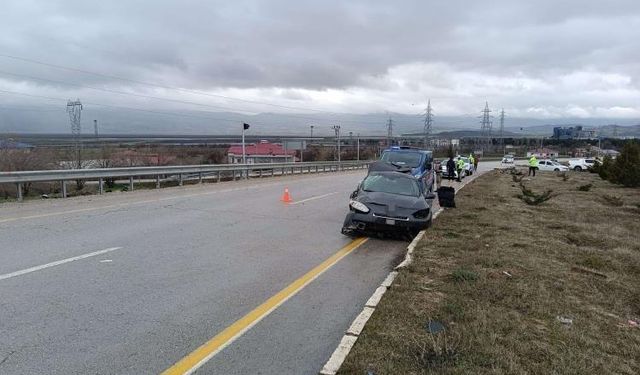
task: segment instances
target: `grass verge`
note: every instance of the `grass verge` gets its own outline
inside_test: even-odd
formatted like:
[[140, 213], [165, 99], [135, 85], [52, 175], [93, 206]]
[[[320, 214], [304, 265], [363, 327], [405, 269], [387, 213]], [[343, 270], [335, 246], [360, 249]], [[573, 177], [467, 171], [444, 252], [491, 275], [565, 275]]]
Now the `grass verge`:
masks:
[[[494, 170], [459, 192], [456, 207], [441, 214], [415, 251], [413, 263], [400, 273], [376, 310], [341, 369], [340, 374], [377, 374], [559, 373], [565, 374], [605, 373], [640, 374], [640, 328], [632, 326], [640, 317], [640, 189], [620, 188], [588, 173], [569, 173], [566, 179], [552, 173], [540, 173], [533, 179], [524, 179], [525, 186], [536, 194], [553, 189], [553, 197], [538, 205], [528, 205], [519, 198], [522, 194], [521, 188], [509, 174]], [[434, 321], [443, 324], [444, 330], [433, 333], [428, 329]], [[588, 184], [592, 186], [586, 190], [578, 188]]]

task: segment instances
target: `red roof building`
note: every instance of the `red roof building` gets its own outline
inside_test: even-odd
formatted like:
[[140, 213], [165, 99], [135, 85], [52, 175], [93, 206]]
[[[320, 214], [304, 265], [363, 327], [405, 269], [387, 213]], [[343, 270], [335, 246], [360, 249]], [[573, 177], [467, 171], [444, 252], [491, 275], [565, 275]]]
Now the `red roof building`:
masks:
[[[249, 164], [266, 163], [273, 163], [290, 162], [295, 161], [296, 150], [285, 150], [281, 144], [271, 143], [265, 140], [258, 143], [245, 145], [246, 162]], [[242, 164], [242, 145], [232, 145], [228, 151], [228, 162], [232, 164]]]

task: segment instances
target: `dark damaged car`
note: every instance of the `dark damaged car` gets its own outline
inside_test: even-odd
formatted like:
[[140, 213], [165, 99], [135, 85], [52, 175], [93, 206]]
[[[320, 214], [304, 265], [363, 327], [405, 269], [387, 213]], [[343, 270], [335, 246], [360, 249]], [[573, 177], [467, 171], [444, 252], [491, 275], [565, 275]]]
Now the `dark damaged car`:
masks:
[[432, 217], [431, 203], [435, 197], [432, 193], [425, 192], [423, 186], [418, 179], [408, 174], [396, 171], [380, 170], [385, 168], [380, 168], [376, 170], [371, 170], [368, 175], [359, 185], [357, 190], [352, 193], [349, 205], [350, 210], [344, 221], [342, 233], [349, 236], [361, 234], [384, 234], [413, 235], [431, 225]]

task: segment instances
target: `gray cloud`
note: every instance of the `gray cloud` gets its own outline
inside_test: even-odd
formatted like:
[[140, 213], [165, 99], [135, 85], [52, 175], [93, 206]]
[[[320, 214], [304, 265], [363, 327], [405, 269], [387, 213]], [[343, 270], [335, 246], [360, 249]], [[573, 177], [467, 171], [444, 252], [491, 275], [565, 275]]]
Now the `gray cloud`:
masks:
[[[596, 116], [598, 107], [611, 108], [619, 106], [639, 111], [640, 85], [640, 4], [637, 0], [591, 1], [580, 0], [496, 1], [319, 1], [161, 1], [93, 2], [77, 0], [35, 0], [6, 3], [0, 18], [0, 52], [127, 78], [220, 93], [232, 92], [254, 99], [267, 98], [282, 103], [306, 101], [310, 106], [333, 110], [409, 110], [410, 103], [430, 97], [440, 100], [445, 111], [468, 113], [486, 99], [500, 102], [514, 112], [526, 114], [529, 108], [563, 108], [577, 106]], [[0, 70], [83, 84], [117, 87], [161, 95], [177, 95], [106, 78], [66, 72], [0, 57]], [[4, 85], [42, 91], [43, 84], [0, 75]], [[80, 90], [48, 84], [45, 91], [69, 95]], [[113, 96], [86, 92], [100, 100], [118, 102]], [[301, 90], [294, 95], [278, 95], [279, 88]], [[329, 100], [327, 93], [340, 96], [341, 102]], [[562, 110], [548, 112], [562, 115]]]

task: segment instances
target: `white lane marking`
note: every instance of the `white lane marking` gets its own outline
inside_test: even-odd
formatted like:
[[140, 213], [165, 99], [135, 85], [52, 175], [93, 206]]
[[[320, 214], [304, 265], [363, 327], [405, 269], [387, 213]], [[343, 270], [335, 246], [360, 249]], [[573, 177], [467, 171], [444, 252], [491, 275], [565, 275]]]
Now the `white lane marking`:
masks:
[[337, 194], [339, 192], [332, 192], [326, 194], [312, 197], [290, 203], [290, 205], [294, 205], [299, 204], [310, 201], [320, 199], [333, 195]]
[[64, 259], [41, 265], [25, 269], [2, 275], [0, 275], [0, 280], [3, 280], [23, 275], [45, 269], [61, 265], [67, 263], [91, 257], [103, 254], [117, 250], [122, 249], [122, 247], [113, 247], [69, 258]]

